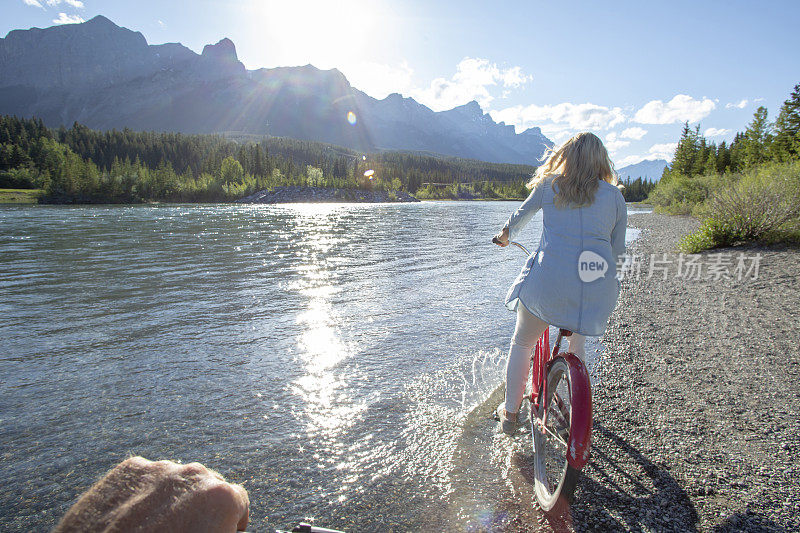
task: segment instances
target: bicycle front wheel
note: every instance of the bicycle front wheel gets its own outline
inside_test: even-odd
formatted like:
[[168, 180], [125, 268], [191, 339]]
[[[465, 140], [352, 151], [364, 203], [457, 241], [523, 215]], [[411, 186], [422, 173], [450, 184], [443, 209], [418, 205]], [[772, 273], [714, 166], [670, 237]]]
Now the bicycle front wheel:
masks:
[[535, 491], [538, 502], [544, 511], [550, 511], [560, 499], [571, 502], [578, 478], [579, 471], [569, 465], [567, 457], [572, 418], [572, 387], [568, 362], [562, 357], [557, 357], [552, 361], [545, 381], [547, 405], [540, 405], [539, 412], [532, 416], [532, 434], [535, 454], [534, 459]]

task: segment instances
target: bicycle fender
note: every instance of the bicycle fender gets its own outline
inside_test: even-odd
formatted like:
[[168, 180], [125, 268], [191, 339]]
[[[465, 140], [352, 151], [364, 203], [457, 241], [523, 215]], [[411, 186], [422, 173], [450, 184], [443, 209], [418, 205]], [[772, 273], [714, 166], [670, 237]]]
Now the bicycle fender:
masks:
[[[587, 463], [589, 458], [592, 424], [592, 411], [590, 381], [587, 369], [581, 360], [573, 353], [567, 352], [560, 354], [567, 362], [569, 367], [573, 408], [567, 458], [569, 464], [578, 471]], [[573, 410], [575, 406], [585, 406], [585, 409], [578, 411]]]

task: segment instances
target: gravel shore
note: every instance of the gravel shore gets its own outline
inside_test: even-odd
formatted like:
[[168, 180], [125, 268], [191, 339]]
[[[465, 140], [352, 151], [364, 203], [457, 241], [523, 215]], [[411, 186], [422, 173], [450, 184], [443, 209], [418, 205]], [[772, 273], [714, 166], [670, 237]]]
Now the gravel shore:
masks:
[[[677, 276], [676, 240], [699, 226], [695, 219], [653, 214], [633, 214], [628, 225], [644, 230], [628, 251], [645, 259], [640, 275], [624, 279], [618, 307], [602, 340], [607, 349], [600, 359], [599, 384], [593, 392], [594, 420], [592, 459], [580, 481], [570, 515], [573, 528], [578, 531], [598, 529], [646, 531], [783, 531], [800, 529], [800, 354], [800, 250], [782, 247], [744, 247], [704, 252], [699, 259], [707, 267], [722, 255], [732, 260], [730, 279], [684, 279]], [[740, 253], [750, 257], [761, 254], [757, 280], [750, 274], [739, 281], [733, 271]], [[671, 260], [665, 280], [662, 272], [648, 278], [649, 255], [667, 253]]]

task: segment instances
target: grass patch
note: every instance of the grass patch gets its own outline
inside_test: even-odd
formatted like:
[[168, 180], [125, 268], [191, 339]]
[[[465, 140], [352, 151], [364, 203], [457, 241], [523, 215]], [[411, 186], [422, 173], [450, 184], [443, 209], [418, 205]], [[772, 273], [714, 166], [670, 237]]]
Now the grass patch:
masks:
[[37, 204], [40, 196], [44, 191], [40, 189], [0, 189], [0, 204]]

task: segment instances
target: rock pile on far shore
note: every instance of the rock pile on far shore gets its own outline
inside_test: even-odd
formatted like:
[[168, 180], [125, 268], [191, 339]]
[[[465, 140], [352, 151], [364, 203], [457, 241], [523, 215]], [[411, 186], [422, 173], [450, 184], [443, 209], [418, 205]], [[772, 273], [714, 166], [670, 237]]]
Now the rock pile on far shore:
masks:
[[395, 202], [418, 202], [419, 200], [406, 192], [398, 191], [373, 191], [358, 189], [331, 188], [292, 186], [283, 186], [262, 190], [239, 200], [238, 203], [316, 203], [355, 202], [372, 203]]

